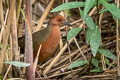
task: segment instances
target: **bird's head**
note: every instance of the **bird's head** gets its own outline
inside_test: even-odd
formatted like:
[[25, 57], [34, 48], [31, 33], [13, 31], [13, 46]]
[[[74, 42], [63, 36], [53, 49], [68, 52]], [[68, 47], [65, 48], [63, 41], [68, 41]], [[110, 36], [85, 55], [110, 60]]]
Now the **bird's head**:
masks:
[[63, 16], [59, 15], [58, 15], [54, 17], [53, 17], [50, 22], [50, 24], [55, 25], [70, 25], [70, 23], [66, 22]]

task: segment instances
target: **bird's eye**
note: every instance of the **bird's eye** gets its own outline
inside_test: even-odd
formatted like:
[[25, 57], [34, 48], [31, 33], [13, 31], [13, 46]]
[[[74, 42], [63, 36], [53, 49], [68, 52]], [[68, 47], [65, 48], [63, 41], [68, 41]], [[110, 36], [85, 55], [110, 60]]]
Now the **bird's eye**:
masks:
[[59, 22], [63, 21], [61, 20], [63, 19], [58, 19]]

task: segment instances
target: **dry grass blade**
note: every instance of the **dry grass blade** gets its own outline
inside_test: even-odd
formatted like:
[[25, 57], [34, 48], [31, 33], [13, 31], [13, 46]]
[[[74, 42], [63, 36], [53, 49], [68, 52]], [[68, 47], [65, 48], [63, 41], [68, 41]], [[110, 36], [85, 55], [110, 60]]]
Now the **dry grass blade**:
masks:
[[[17, 31], [17, 27], [16, 23], [17, 25], [16, 20], [17, 22], [16, 17], [16, 8], [14, 8], [13, 16], [13, 20], [11, 30], [12, 40], [13, 42], [12, 41], [13, 46], [12, 47], [13, 51], [12, 49], [14, 56], [15, 54], [14, 58], [15, 60], [19, 60], [20, 58], [19, 57], [18, 44]], [[16, 3], [16, 2], [15, 1], [15, 3]]]
[[4, 25], [2, 25], [2, 28], [0, 34], [0, 42], [1, 44], [2, 37], [6, 26], [5, 26], [7, 19], [9, 10], [8, 12], [8, 9], [5, 16], [7, 16], [5, 18]]
[[11, 78], [9, 79], [6, 80], [24, 80], [26, 79], [18, 78]]
[[[41, 46], [40, 44], [39, 49], [37, 53], [37, 55], [34, 61], [33, 68], [33, 70], [37, 70], [36, 69], [37, 65], [40, 52], [42, 45]], [[34, 71], [34, 72], [35, 72], [36, 71]]]
[[[3, 26], [4, 25], [4, 21], [3, 10], [2, 0], [0, 0], [0, 22]], [[0, 25], [0, 27], [1, 27], [1, 26]]]
[[16, 23], [17, 24], [19, 19], [21, 7], [22, 5], [22, 0], [18, 0], [18, 7], [16, 12], [17, 12], [16, 16], [17, 20]]
[[[99, 75], [87, 76], [83, 76], [82, 79], [86, 79], [91, 78], [91, 79], [96, 78], [100, 78], [101, 76], [101, 78], [109, 76], [108, 77], [114, 76], [114, 74], [110, 74], [106, 75], [102, 74], [104, 75]], [[109, 79], [108, 78], [108, 80], [109, 80]]]
[[[53, 78], [51, 77], [56, 77], [62, 75], [68, 74], [72, 72], [71, 71], [67, 71], [69, 72], [65, 72], [60, 74], [53, 75], [45, 78], [46, 79]], [[80, 71], [84, 68], [84, 67], [79, 69], [73, 70], [73, 72]]]
[[10, 11], [9, 12], [7, 21], [7, 25], [6, 29], [3, 34], [3, 39], [2, 46], [3, 44], [0, 56], [1, 57], [0, 62], [1, 66], [0, 64], [0, 74], [2, 72], [3, 64], [5, 56], [7, 43], [8, 41], [8, 37], [10, 33], [10, 29], [13, 19], [13, 14], [15, 6], [15, 0], [12, 0], [11, 3]]
[[6, 73], [5, 74], [3, 78], [3, 80], [6, 80], [7, 75], [12, 66], [13, 65], [9, 65], [9, 66]]
[[[119, 49], [120, 45], [119, 36], [120, 38], [119, 33], [119, 21], [120, 20], [116, 19], [116, 46], [117, 58], [118, 64], [117, 62], [118, 66], [118, 70], [117, 71], [119, 77], [120, 75], [120, 47]], [[115, 0], [117, 1], [117, 6], [119, 9], [119, 2], [120, 4], [119, 0]]]
[[[25, 1], [22, 0], [18, 0], [17, 3], [18, 3], [17, 8], [16, 14], [17, 12], [16, 16], [17, 20], [16, 18], [17, 22], [16, 20], [17, 29], [17, 33], [18, 37], [22, 37], [22, 32], [23, 24], [21, 23], [22, 21], [22, 15], [20, 14], [21, 8], [22, 7], [23, 7], [22, 3]], [[18, 24], [18, 22], [19, 22], [19, 23]]]
[[40, 30], [43, 23], [49, 12], [50, 11], [55, 0], [51, 0], [49, 4], [41, 17], [38, 25], [37, 24], [37, 28], [36, 31]]

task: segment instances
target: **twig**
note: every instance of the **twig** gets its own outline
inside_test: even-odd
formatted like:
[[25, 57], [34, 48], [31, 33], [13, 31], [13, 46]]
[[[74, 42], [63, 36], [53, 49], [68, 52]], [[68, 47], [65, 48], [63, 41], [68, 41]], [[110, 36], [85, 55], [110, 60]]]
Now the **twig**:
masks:
[[[117, 18], [116, 21], [116, 47], [117, 59], [118, 63], [117, 61], [118, 66], [117, 64], [118, 68], [117, 72], [118, 70], [118, 76], [120, 76], [120, 54], [119, 45], [120, 47], [119, 38], [119, 22]], [[116, 0], [117, 4], [118, 9], [119, 7], [119, 0]]]
[[3, 80], [6, 80], [6, 78], [10, 69], [11, 69], [12, 65], [9, 65], [9, 66], [3, 78]]
[[41, 27], [43, 23], [49, 12], [52, 7], [53, 4], [55, 0], [51, 0], [49, 4], [41, 17], [39, 21], [39, 25], [38, 23], [37, 28], [35, 31], [35, 32], [41, 29]]

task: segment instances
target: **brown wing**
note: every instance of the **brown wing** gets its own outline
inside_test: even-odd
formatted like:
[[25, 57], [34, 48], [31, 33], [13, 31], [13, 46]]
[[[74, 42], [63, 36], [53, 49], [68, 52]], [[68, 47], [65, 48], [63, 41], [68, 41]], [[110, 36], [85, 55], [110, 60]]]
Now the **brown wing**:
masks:
[[[48, 37], [50, 33], [51, 29], [51, 27], [49, 25], [48, 27], [44, 29], [39, 31], [32, 34], [33, 40], [33, 49], [38, 48], [40, 44], [44, 42]], [[25, 46], [25, 36], [21, 37], [18, 39], [18, 41], [20, 48], [21, 52], [24, 52]], [[29, 44], [28, 43], [28, 45], [29, 45]]]

